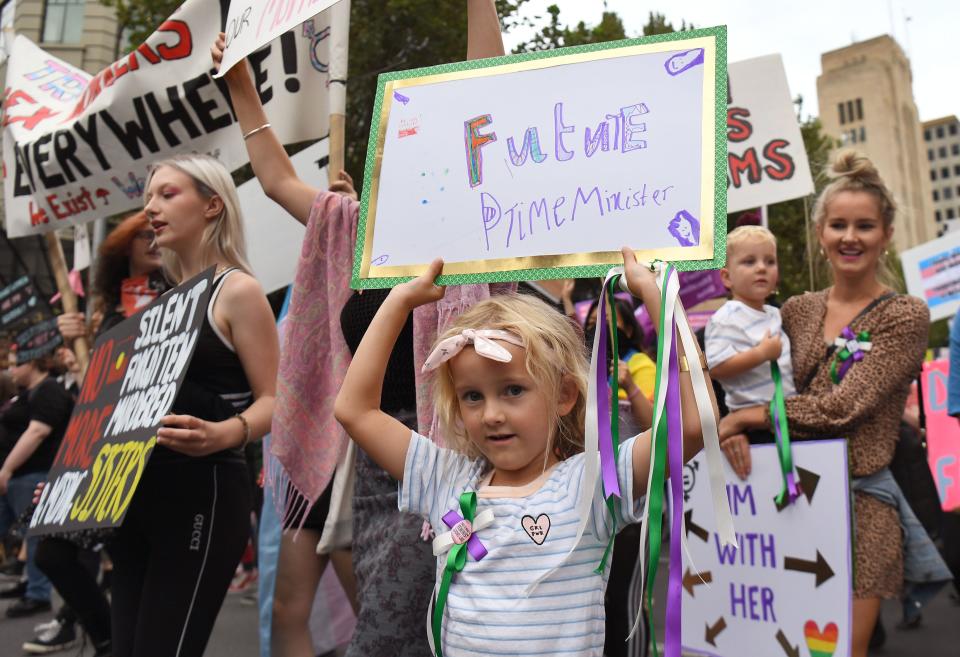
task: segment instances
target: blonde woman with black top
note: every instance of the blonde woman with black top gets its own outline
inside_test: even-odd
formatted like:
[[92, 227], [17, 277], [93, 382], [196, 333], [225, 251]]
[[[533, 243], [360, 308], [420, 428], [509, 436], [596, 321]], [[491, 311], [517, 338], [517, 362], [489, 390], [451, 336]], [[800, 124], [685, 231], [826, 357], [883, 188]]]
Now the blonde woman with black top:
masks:
[[115, 564], [113, 591], [113, 649], [115, 657], [188, 657], [202, 655], [235, 569], [248, 539], [252, 497], [242, 447], [268, 433], [273, 409], [279, 348], [273, 314], [262, 290], [247, 266], [236, 190], [227, 170], [212, 157], [186, 154], [155, 164], [146, 180], [145, 211], [163, 253], [165, 273], [175, 285], [215, 266], [217, 271], [210, 301], [183, 387], [169, 415], [163, 419], [155, 449], [124, 522], [110, 548]]

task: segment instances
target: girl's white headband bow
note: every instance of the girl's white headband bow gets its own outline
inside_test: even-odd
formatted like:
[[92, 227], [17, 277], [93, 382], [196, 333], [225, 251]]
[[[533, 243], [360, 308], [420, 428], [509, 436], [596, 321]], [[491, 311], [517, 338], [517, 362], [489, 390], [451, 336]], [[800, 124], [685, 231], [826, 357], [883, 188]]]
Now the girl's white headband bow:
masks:
[[497, 329], [468, 329], [463, 330], [460, 334], [451, 336], [439, 342], [427, 358], [422, 368], [422, 372], [428, 372], [436, 369], [443, 363], [453, 358], [467, 345], [473, 344], [477, 354], [495, 361], [508, 362], [512, 361], [512, 353], [495, 341], [505, 341], [520, 347], [525, 347], [523, 340], [515, 334], [508, 331]]

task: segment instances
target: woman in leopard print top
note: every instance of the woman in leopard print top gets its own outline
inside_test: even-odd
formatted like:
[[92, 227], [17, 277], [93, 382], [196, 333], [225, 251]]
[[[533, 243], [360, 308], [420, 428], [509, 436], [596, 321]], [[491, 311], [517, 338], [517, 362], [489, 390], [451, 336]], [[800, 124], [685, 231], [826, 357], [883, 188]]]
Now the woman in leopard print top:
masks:
[[[833, 287], [790, 299], [782, 309], [783, 327], [790, 339], [797, 395], [785, 400], [790, 432], [795, 438], [844, 438], [848, 439], [851, 478], [874, 474], [888, 467], [893, 457], [899, 426], [911, 380], [918, 375], [927, 341], [929, 311], [921, 300], [892, 293], [886, 284], [885, 253], [893, 234], [894, 200], [871, 162], [863, 156], [849, 151], [839, 153], [832, 169], [836, 179], [822, 192], [815, 209], [816, 230], [822, 253], [832, 269]], [[896, 597], [903, 583], [903, 554], [898, 510], [859, 490], [854, 495], [854, 591], [852, 641], [852, 657], [865, 657], [882, 599]], [[759, 406], [734, 412], [721, 421], [721, 438], [724, 449], [738, 473], [749, 472], [749, 453], [745, 438], [739, 435], [747, 429], [771, 428], [768, 408]], [[835, 341], [846, 327], [856, 334], [867, 330], [872, 346], [861, 361], [853, 363], [837, 383], [831, 375]]]

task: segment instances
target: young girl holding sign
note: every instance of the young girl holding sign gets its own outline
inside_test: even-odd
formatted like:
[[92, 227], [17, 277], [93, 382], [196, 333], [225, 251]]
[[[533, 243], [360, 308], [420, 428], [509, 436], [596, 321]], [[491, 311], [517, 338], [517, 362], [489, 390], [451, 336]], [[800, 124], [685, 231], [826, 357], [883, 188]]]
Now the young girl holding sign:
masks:
[[272, 311], [257, 281], [248, 273], [237, 193], [228, 171], [212, 157], [185, 154], [156, 164], [147, 177], [144, 209], [162, 249], [166, 274], [175, 283], [183, 282], [215, 265], [217, 271], [205, 316], [181, 391], [157, 435], [157, 445], [143, 474], [122, 526], [110, 547], [114, 562], [113, 605], [113, 653], [116, 657], [201, 656], [248, 538], [252, 499], [242, 447], [267, 433], [272, 415], [278, 356], [278, 340]]
[[[438, 259], [423, 276], [392, 290], [368, 329], [350, 366], [335, 405], [335, 415], [362, 449], [400, 482], [400, 508], [429, 518], [438, 535], [433, 544], [437, 562], [437, 581], [430, 633], [437, 655], [512, 654], [555, 654], [602, 655], [604, 640], [604, 592], [607, 576], [595, 571], [616, 528], [640, 520], [650, 461], [650, 431], [622, 443], [616, 468], [624, 495], [613, 522], [598, 491], [580, 489], [587, 456], [583, 453], [587, 371], [582, 339], [571, 322], [538, 300], [514, 295], [494, 297], [467, 311], [441, 336], [423, 368], [438, 370], [436, 400], [448, 449], [439, 447], [380, 410], [379, 402], [389, 355], [409, 314], [418, 306], [441, 299], [445, 291], [432, 283], [443, 267]], [[653, 272], [637, 263], [632, 250], [623, 249], [630, 291], [642, 298], [656, 324], [660, 311], [660, 295]], [[681, 375], [685, 459], [695, 455], [703, 446], [700, 422], [688, 372]], [[577, 544], [577, 501], [583, 496], [593, 497], [587, 530]]]

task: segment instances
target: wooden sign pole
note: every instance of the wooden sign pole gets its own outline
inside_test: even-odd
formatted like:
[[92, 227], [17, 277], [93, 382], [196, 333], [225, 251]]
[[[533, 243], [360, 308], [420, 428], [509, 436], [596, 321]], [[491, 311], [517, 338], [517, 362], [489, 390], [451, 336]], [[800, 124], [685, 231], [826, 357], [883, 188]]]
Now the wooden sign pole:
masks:
[[[78, 312], [77, 298], [70, 284], [62, 245], [55, 231], [49, 231], [45, 235], [47, 253], [56, 281], [58, 290], [60, 294], [64, 312], [73, 313]], [[72, 347], [81, 369], [81, 375], [86, 372], [89, 361], [89, 345], [85, 337], [80, 337], [75, 339]]]

